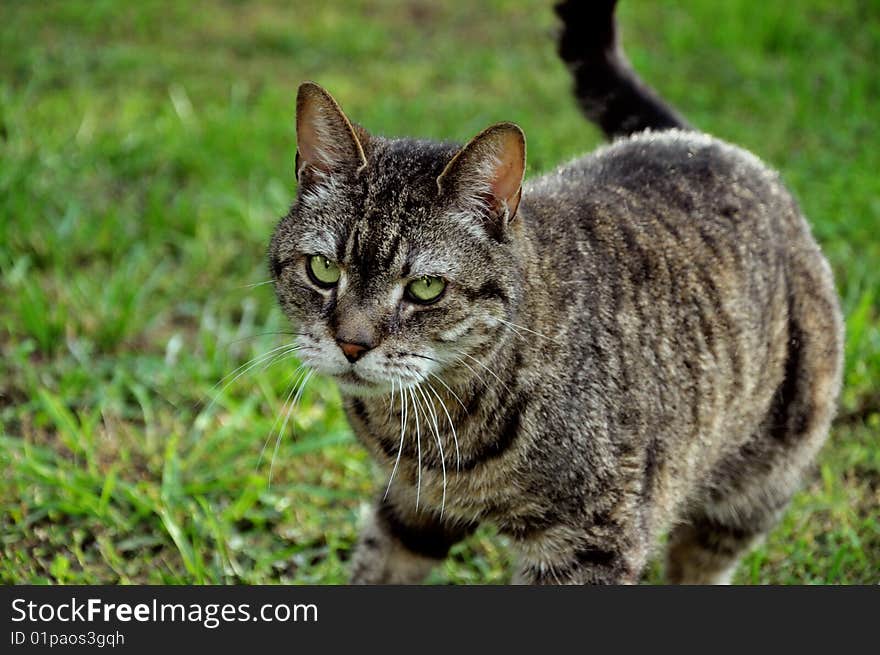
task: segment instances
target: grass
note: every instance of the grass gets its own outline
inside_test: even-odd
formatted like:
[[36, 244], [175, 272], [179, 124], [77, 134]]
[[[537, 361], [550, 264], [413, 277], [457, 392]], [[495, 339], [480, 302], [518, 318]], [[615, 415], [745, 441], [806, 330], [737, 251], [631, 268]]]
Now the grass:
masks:
[[[599, 135], [574, 109], [566, 71], [554, 56], [550, 2], [498, 0], [489, 3], [365, 0], [354, 2], [226, 2], [209, 5], [74, 0], [63, 3], [6, 2], [0, 35], [0, 431], [0, 581], [8, 583], [342, 583], [361, 505], [379, 488], [370, 463], [351, 437], [331, 382], [315, 378], [279, 447], [269, 482], [276, 423], [292, 367], [257, 367], [217, 394], [216, 382], [247, 360], [283, 343], [274, 333], [286, 328], [266, 281], [265, 248], [274, 223], [293, 198], [294, 98], [298, 82], [313, 78], [332, 90], [351, 116], [375, 132], [464, 140], [492, 121], [517, 120], [529, 136], [531, 175], [599, 144]], [[778, 168], [795, 191], [832, 263], [847, 316], [846, 384], [838, 420], [815, 475], [766, 544], [743, 563], [736, 581], [752, 583], [876, 583], [880, 577], [880, 145], [875, 106], [880, 95], [880, 10], [869, 0], [803, 0], [795, 11], [783, 3], [689, 1], [678, 4], [623, 2], [621, 13], [628, 49], [635, 66], [698, 126], [751, 149]], [[509, 581], [511, 560], [503, 541], [487, 529], [456, 548], [434, 582]]]

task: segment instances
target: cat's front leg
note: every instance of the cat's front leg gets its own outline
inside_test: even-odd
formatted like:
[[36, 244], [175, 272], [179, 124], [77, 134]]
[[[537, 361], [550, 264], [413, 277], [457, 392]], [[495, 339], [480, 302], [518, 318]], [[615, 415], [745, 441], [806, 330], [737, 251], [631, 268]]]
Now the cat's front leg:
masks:
[[351, 575], [351, 584], [419, 584], [446, 556], [451, 546], [472, 532], [476, 525], [460, 525], [441, 520], [429, 510], [408, 510], [395, 506], [390, 499], [378, 501], [373, 507], [362, 529], [353, 557]]
[[582, 530], [562, 526], [545, 531], [540, 535], [517, 543], [520, 554], [520, 568], [513, 580], [513, 584], [554, 585], [577, 584], [634, 584], [638, 582], [645, 558], [642, 548], [632, 548], [630, 540], [614, 538], [597, 539], [591, 534], [584, 540]]

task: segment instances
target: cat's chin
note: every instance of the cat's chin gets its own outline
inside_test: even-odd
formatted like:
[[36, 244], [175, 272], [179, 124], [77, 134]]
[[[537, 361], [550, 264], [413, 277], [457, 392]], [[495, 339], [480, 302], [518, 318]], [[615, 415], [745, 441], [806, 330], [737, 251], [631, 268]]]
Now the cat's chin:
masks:
[[334, 375], [333, 378], [342, 394], [346, 396], [369, 397], [383, 396], [388, 394], [391, 390], [390, 383], [386, 384], [369, 381], [351, 372], [340, 375]]

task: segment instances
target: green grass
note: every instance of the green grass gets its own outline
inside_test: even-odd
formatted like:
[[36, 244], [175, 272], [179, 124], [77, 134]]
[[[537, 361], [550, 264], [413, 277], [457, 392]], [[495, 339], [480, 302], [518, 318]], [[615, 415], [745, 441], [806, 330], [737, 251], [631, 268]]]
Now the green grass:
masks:
[[[4, 2], [0, 42], [0, 383], [0, 582], [116, 583], [343, 582], [360, 508], [379, 485], [366, 455], [353, 441], [331, 382], [315, 378], [279, 447], [269, 482], [276, 423], [292, 366], [258, 367], [231, 384], [209, 408], [218, 380], [254, 356], [283, 343], [284, 323], [266, 281], [265, 248], [274, 223], [293, 198], [294, 98], [298, 82], [313, 78], [332, 90], [351, 116], [375, 132], [464, 140], [492, 121], [517, 120], [528, 134], [531, 175], [596, 146], [600, 136], [576, 112], [566, 72], [555, 56], [549, 2], [498, 0], [489, 3], [363, 2], [225, 2], [191, 8], [188, 3]], [[880, 579], [880, 136], [876, 127], [880, 82], [880, 8], [866, 0], [803, 0], [795, 10], [786, 3], [695, 0], [671, 4], [623, 1], [622, 18], [628, 50], [637, 69], [700, 127], [753, 150], [781, 170], [800, 200], [833, 264], [848, 320], [846, 382], [840, 416], [815, 476], [764, 546], [745, 561], [736, 580], [755, 583], [865, 583]], [[434, 582], [508, 581], [512, 562], [503, 541], [486, 529], [456, 549]]]

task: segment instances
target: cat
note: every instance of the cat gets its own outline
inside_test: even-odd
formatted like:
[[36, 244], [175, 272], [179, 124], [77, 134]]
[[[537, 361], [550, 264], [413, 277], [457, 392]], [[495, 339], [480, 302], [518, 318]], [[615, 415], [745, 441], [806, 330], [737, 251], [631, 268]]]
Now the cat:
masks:
[[618, 46], [613, 0], [594, 3], [564, 2], [556, 7], [563, 24], [558, 51], [570, 67], [581, 108], [614, 142], [524, 184], [526, 145], [523, 130], [511, 123], [492, 124], [465, 145], [372, 135], [349, 120], [329, 93], [311, 81], [301, 84], [296, 101], [298, 197], [270, 239], [269, 260], [279, 305], [294, 324], [301, 363], [336, 380], [354, 433], [377, 461], [387, 479], [368, 516], [352, 557], [352, 583], [417, 583], [483, 521], [494, 524], [519, 552], [515, 582], [535, 584], [636, 584], [664, 536], [669, 583], [727, 583], [740, 558], [775, 525], [827, 436], [840, 389], [843, 325], [831, 271], [795, 201], [775, 173], [752, 154], [693, 129], [638, 79]]

